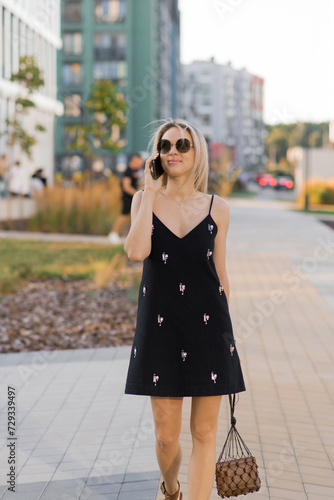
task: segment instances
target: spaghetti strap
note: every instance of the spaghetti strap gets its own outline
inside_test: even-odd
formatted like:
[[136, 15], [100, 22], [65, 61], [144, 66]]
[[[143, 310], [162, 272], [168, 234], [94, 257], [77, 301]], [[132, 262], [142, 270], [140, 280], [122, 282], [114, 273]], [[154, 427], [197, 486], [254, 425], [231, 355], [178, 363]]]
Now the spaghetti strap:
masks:
[[211, 210], [213, 202], [214, 194], [212, 194], [211, 203], [210, 202], [209, 216], [211, 214]]

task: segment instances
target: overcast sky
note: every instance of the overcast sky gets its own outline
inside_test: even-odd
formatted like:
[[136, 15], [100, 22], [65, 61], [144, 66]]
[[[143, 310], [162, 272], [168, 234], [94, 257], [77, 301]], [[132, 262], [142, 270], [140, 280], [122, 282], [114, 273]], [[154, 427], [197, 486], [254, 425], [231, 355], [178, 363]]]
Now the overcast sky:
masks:
[[178, 0], [181, 13], [181, 63], [189, 63], [196, 59], [208, 59], [213, 56], [216, 62], [223, 64], [230, 60], [234, 68], [239, 69], [246, 67], [247, 71], [264, 78], [264, 121], [270, 123], [299, 121], [326, 121], [334, 119], [334, 0]]

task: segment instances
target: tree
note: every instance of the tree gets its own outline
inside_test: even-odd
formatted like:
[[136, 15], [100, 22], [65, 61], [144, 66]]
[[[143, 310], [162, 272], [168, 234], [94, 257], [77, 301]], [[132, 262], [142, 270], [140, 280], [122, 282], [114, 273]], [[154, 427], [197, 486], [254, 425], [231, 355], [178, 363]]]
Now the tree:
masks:
[[[41, 71], [37, 65], [34, 58], [29, 56], [22, 56], [19, 61], [19, 71], [11, 75], [11, 81], [19, 83], [22, 89], [21, 94], [15, 100], [14, 117], [6, 119], [7, 130], [0, 135], [8, 135], [8, 145], [14, 147], [15, 144], [18, 144], [21, 150], [27, 155], [29, 159], [32, 159], [32, 148], [37, 142], [36, 138], [24, 129], [22, 122], [23, 117], [29, 112], [29, 110], [36, 107], [35, 103], [29, 97], [44, 85], [44, 80]], [[35, 124], [35, 131], [43, 132], [47, 129], [41, 124]]]
[[111, 80], [98, 80], [91, 85], [90, 94], [84, 105], [88, 113], [87, 119], [81, 124], [68, 125], [65, 129], [68, 132], [73, 134], [73, 141], [66, 147], [70, 150], [80, 152], [85, 156], [91, 157], [99, 153], [100, 149], [111, 152], [118, 152], [124, 145], [124, 141], [120, 141], [118, 132], [124, 128], [126, 124], [126, 119], [124, 115], [127, 108], [127, 105], [122, 94], [118, 92], [116, 87]]

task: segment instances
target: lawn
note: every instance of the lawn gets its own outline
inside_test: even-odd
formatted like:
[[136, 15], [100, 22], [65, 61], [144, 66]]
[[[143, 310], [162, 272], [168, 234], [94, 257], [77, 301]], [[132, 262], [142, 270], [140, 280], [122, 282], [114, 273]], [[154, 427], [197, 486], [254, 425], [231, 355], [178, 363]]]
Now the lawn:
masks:
[[77, 279], [96, 279], [100, 274], [106, 275], [126, 261], [126, 257], [122, 244], [117, 246], [83, 243], [50, 242], [29, 240], [3, 239], [0, 243], [0, 292], [4, 293], [13, 291], [21, 280], [30, 277], [61, 277], [66, 276]]

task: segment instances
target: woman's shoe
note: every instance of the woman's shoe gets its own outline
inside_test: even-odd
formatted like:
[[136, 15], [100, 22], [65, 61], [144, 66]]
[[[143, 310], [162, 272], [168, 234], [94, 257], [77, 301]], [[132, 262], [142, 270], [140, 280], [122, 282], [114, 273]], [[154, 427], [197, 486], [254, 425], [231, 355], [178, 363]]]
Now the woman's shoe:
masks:
[[165, 500], [182, 500], [183, 496], [181, 491], [180, 493], [180, 485], [179, 481], [177, 481], [178, 485], [178, 490], [172, 495], [168, 493], [165, 487], [164, 480], [161, 485], [161, 490], [162, 492], [165, 496]]

